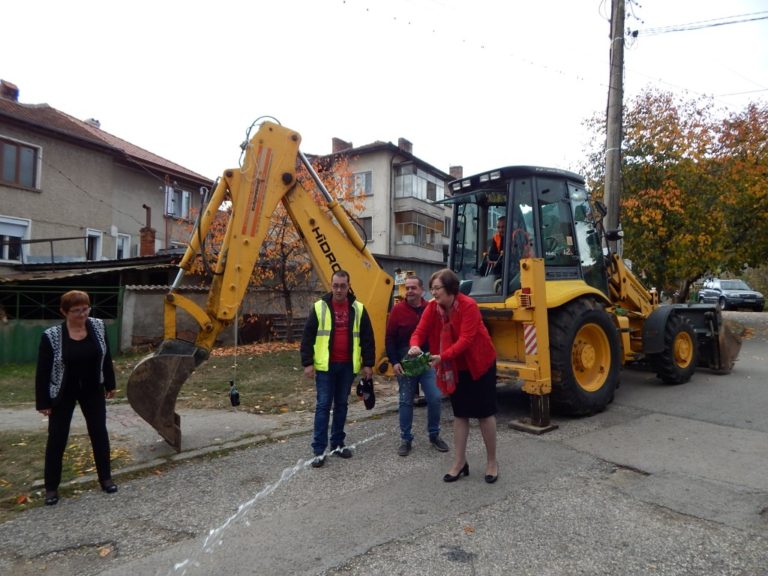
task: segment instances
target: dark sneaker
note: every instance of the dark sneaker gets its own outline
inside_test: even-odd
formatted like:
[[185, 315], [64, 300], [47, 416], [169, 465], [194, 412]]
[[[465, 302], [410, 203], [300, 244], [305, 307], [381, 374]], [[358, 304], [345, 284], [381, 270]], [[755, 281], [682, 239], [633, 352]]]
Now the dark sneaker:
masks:
[[400, 445], [398, 449], [398, 455], [404, 457], [409, 455], [412, 449], [412, 443], [407, 441], [403, 441]]
[[441, 452], [449, 452], [449, 447], [445, 441], [443, 441], [439, 436], [435, 438], [430, 440], [430, 442], [435, 449]]
[[352, 457], [353, 453], [348, 447], [342, 446], [334, 449], [333, 453], [338, 456], [344, 459], [348, 459]]
[[323, 466], [325, 462], [325, 456], [323, 455], [316, 455], [311, 462], [311, 466], [314, 468], [318, 468]]

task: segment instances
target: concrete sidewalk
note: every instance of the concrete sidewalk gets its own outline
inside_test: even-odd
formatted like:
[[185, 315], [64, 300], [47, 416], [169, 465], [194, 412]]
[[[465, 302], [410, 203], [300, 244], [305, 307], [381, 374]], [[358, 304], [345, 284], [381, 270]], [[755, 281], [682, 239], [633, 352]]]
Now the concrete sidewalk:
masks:
[[[180, 409], [182, 437], [182, 450], [178, 453], [147, 423], [137, 415], [126, 401], [107, 401], [107, 424], [112, 448], [126, 449], [131, 455], [131, 461], [127, 466], [113, 469], [113, 476], [118, 483], [121, 475], [201, 456], [219, 451], [251, 445], [301, 433], [312, 433], [314, 413], [313, 409], [276, 415], [255, 414], [239, 409], [215, 410]], [[396, 387], [384, 384], [376, 387], [376, 406], [369, 412], [354, 394], [350, 397], [348, 422], [362, 420], [398, 410], [398, 398]], [[30, 406], [17, 409], [0, 408], [0, 431], [31, 431], [46, 432], [48, 419]], [[70, 434], [87, 434], [86, 426], [80, 410], [76, 407]], [[95, 474], [79, 477], [67, 483], [62, 483], [62, 487], [86, 484], [97, 480]], [[37, 480], [31, 488], [38, 489], [42, 487], [42, 480]], [[308, 439], [307, 456], [311, 453]]]

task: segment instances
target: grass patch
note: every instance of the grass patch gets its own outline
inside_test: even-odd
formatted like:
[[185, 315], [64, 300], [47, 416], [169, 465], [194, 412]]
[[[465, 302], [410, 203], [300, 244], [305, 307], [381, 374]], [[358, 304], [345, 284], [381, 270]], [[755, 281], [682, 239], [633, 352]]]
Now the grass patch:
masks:
[[202, 402], [206, 407], [225, 408], [231, 406], [229, 399], [229, 381], [233, 379], [240, 394], [241, 409], [260, 414], [271, 414], [300, 411], [314, 407], [315, 388], [314, 381], [304, 377], [303, 370], [300, 364], [297, 350], [286, 350], [268, 354], [232, 355], [212, 357], [195, 371], [182, 389], [179, 399], [181, 405], [199, 406]]
[[0, 364], [0, 406], [10, 406], [28, 403], [34, 403], [35, 399], [35, 372], [36, 368], [35, 364]]
[[[196, 369], [181, 389], [176, 406], [183, 408], [230, 408], [229, 393], [229, 381], [234, 380], [241, 397], [241, 409], [257, 413], [271, 414], [314, 408], [314, 381], [304, 378], [298, 351], [298, 344], [277, 343], [270, 345], [253, 345], [215, 349], [209, 359]], [[35, 363], [21, 365], [9, 364], [0, 365], [0, 405], [5, 408], [35, 402]], [[132, 370], [145, 355], [122, 355], [114, 359], [117, 388], [116, 399], [125, 401], [127, 382]]]
[[[4, 521], [12, 513], [42, 504], [44, 493], [43, 488], [33, 490], [32, 485], [43, 478], [45, 451], [47, 432], [0, 432], [0, 521]], [[62, 486], [73, 479], [96, 473], [90, 441], [87, 435], [71, 435], [63, 458], [62, 475]], [[118, 438], [111, 438], [113, 447], [111, 452], [112, 468], [117, 469], [128, 464], [132, 458], [127, 450], [113, 446], [120, 443]], [[63, 488], [64, 493], [69, 489]]]
[[[298, 353], [298, 345], [279, 344], [271, 346], [257, 345], [215, 349], [210, 358], [195, 370], [181, 389], [175, 405], [179, 408], [195, 408], [222, 409], [231, 408], [229, 397], [230, 381], [234, 380], [240, 395], [241, 404], [239, 409], [258, 414], [274, 414], [314, 409], [315, 391], [314, 381], [304, 377]], [[118, 388], [116, 398], [125, 399], [127, 381], [133, 369], [143, 356], [119, 357], [114, 363]]]

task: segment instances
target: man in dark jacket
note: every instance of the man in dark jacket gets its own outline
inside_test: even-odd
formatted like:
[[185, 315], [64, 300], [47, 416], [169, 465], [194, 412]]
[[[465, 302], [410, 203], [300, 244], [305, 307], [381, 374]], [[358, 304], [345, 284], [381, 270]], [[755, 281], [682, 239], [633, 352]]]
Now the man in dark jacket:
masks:
[[301, 342], [301, 361], [306, 378], [315, 378], [317, 393], [312, 446], [315, 457], [312, 462], [313, 467], [323, 466], [328, 445], [328, 430], [331, 408], [333, 408], [330, 439], [332, 453], [344, 458], [350, 458], [353, 452], [344, 445], [345, 434], [344, 429], [348, 408], [348, 399], [355, 376], [358, 372], [365, 378], [371, 378], [375, 359], [375, 347], [374, 334], [369, 316], [362, 303], [357, 301], [351, 290], [349, 274], [345, 271], [339, 270], [332, 275], [332, 291], [316, 302], [308, 316]]
[[420, 383], [427, 401], [427, 426], [430, 442], [435, 449], [442, 452], [449, 451], [449, 446], [439, 437], [440, 429], [441, 407], [442, 395], [436, 385], [434, 369], [428, 368], [419, 375], [411, 376], [404, 374], [401, 362], [410, 347], [410, 338], [418, 323], [425, 306], [423, 282], [418, 276], [410, 276], [405, 279], [406, 298], [394, 306], [390, 313], [386, 329], [386, 350], [399, 384], [399, 419], [401, 434], [401, 443], [398, 449], [399, 456], [406, 456], [411, 452], [413, 437], [412, 431], [414, 392]]

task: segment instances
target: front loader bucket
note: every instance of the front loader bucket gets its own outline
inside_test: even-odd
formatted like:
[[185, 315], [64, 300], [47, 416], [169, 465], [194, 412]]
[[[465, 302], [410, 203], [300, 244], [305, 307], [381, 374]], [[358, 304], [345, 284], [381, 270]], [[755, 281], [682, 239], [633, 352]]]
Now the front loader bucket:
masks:
[[134, 411], [153, 427], [178, 453], [181, 449], [181, 438], [180, 417], [175, 411], [175, 402], [180, 389], [198, 363], [195, 358], [195, 353], [198, 349], [192, 343], [176, 340], [164, 341], [158, 351], [144, 358], [136, 365], [127, 382], [127, 398]]
[[742, 343], [743, 333], [737, 334], [728, 322], [723, 322], [718, 333], [718, 353], [719, 365], [714, 366], [713, 370], [718, 373], [726, 374], [731, 372], [740, 351]]

